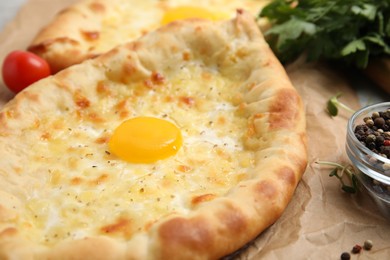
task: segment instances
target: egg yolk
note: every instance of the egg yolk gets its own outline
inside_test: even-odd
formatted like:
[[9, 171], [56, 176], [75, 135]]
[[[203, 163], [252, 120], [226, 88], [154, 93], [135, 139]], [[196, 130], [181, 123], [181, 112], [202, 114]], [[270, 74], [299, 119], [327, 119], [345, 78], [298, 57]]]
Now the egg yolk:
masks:
[[179, 20], [191, 18], [199, 18], [206, 19], [214, 21], [219, 20], [228, 19], [229, 17], [230, 16], [225, 13], [219, 12], [212, 12], [209, 10], [201, 7], [189, 6], [181, 6], [170, 9], [166, 12], [165, 13], [162, 19], [161, 24], [164, 25], [174, 21]]
[[111, 152], [120, 158], [129, 162], [136, 163], [151, 163], [171, 156], [177, 153], [182, 144], [182, 136], [178, 127], [174, 124], [166, 120], [152, 117], [137, 117], [125, 121], [115, 129], [109, 143], [109, 147]]

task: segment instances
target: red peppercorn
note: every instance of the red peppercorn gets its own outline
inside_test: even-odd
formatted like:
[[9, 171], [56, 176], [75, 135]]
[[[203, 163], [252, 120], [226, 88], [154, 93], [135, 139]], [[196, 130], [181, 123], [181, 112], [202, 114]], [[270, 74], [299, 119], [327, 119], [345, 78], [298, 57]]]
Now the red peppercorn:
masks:
[[384, 140], [383, 145], [386, 146], [390, 146], [390, 140]]
[[356, 244], [352, 249], [352, 253], [357, 254], [361, 252], [362, 247], [360, 245]]

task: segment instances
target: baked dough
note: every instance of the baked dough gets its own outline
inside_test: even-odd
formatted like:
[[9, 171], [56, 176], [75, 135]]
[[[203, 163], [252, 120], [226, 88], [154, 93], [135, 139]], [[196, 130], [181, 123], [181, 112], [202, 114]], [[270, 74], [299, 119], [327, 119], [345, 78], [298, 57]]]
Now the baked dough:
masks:
[[188, 0], [94, 0], [82, 0], [59, 13], [47, 26], [38, 33], [28, 49], [42, 57], [49, 62], [53, 73], [84, 60], [106, 52], [120, 44], [125, 43], [161, 26], [164, 22], [164, 16], [172, 9], [179, 6], [194, 7], [193, 13], [198, 16], [196, 8], [204, 8], [212, 15], [211, 19], [230, 19], [234, 17], [236, 9], [243, 8], [250, 11], [254, 17], [269, 0], [200, 0], [196, 1]]
[[[251, 14], [241, 10], [233, 20], [214, 22], [197, 19], [174, 22], [148, 34], [136, 41], [122, 45], [101, 56], [70, 67], [25, 89], [6, 105], [0, 113], [0, 223], [0, 259], [217, 259], [233, 252], [252, 240], [279, 218], [290, 201], [307, 165], [305, 119], [302, 101], [282, 67], [269, 48]], [[110, 153], [107, 142], [110, 136], [119, 123], [129, 118], [141, 115], [160, 117], [175, 122], [183, 132], [183, 148], [175, 155], [152, 164], [133, 164], [124, 161]]]

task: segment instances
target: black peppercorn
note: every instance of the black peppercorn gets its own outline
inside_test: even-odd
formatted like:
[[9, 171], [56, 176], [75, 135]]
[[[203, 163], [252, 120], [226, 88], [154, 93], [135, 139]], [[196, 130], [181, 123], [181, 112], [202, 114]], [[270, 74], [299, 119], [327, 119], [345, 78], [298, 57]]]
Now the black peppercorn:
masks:
[[385, 139], [383, 136], [379, 135], [378, 137], [377, 135], [375, 142], [377, 146], [381, 146], [383, 143]]
[[[364, 135], [365, 133], [366, 132], [362, 129], [359, 130], [355, 132], [360, 135]], [[390, 137], [390, 132], [389, 135]]]
[[374, 125], [378, 127], [378, 128], [382, 128], [385, 124], [385, 119], [381, 117], [377, 117], [379, 118], [375, 118], [374, 123]]
[[375, 130], [374, 132], [374, 126], [372, 126], [372, 128], [367, 129], [365, 133], [366, 133], [366, 135], [374, 134]]
[[369, 149], [372, 150], [376, 148], [376, 146], [375, 142], [371, 142], [366, 144]]
[[364, 126], [365, 125], [357, 125], [355, 128], [355, 133], [358, 132], [364, 132], [365, 131]]
[[343, 252], [341, 255], [340, 259], [343, 260], [350, 260], [351, 257], [349, 253], [347, 252]]
[[381, 146], [379, 152], [386, 155], [389, 159], [390, 157], [390, 146]]
[[390, 110], [388, 110], [383, 113], [383, 117], [386, 119], [390, 119]]

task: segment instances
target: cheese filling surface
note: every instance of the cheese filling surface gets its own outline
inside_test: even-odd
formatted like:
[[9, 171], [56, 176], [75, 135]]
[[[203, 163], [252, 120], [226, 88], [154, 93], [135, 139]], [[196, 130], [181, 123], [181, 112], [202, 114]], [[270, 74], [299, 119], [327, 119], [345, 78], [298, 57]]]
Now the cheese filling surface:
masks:
[[[44, 116], [37, 125], [37, 131], [25, 132], [24, 139], [34, 138], [39, 139], [26, 154], [31, 165], [21, 165], [22, 170], [29, 173], [29, 187], [17, 196], [25, 205], [20, 209], [23, 213], [15, 221], [17, 226], [24, 226], [21, 230], [28, 239], [49, 245], [65, 239], [75, 239], [102, 234], [127, 239], [132, 237], [137, 233], [147, 231], [150, 226], [160, 218], [173, 213], [186, 214], [203, 202], [212, 200], [225, 194], [240, 181], [247, 178], [254, 166], [254, 152], [244, 146], [243, 139], [248, 133], [248, 119], [239, 113], [240, 96], [237, 82], [222, 77], [216, 69], [206, 68], [194, 62], [191, 66], [183, 67], [179, 72], [152, 73], [151, 78], [127, 85], [108, 80], [101, 81], [94, 87], [100, 98], [93, 102], [86, 97], [75, 94], [74, 99], [78, 109], [73, 113], [65, 113], [53, 112]], [[152, 163], [129, 163], [111, 153], [108, 144], [115, 129], [126, 120], [141, 116], [154, 117], [163, 119], [173, 123], [179, 128], [182, 136], [182, 146], [175, 155]], [[64, 107], [64, 112], [70, 108]]]

